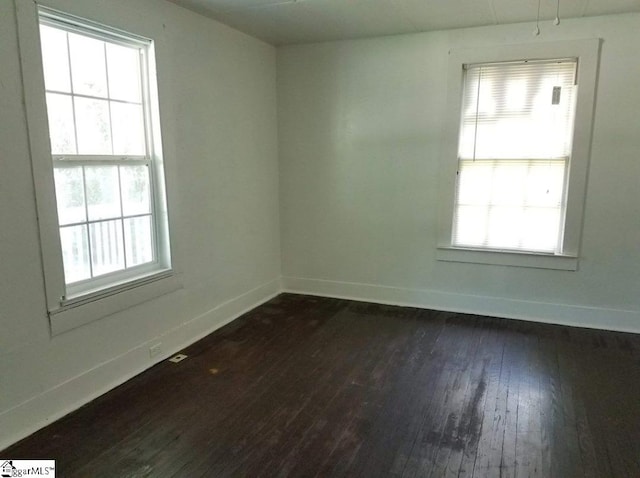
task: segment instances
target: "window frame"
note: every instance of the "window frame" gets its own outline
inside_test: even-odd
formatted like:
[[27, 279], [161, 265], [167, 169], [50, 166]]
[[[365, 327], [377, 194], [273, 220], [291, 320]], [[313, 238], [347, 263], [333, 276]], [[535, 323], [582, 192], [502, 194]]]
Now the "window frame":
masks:
[[[169, 239], [169, 218], [160, 126], [159, 99], [156, 76], [154, 43], [151, 39], [51, 8], [36, 2], [16, 2], [16, 11], [26, 115], [37, 212], [47, 311], [50, 320], [52, 336], [183, 287], [171, 264], [171, 243]], [[100, 40], [100, 31], [110, 40], [120, 37], [129, 45], [136, 41], [145, 46], [146, 61], [141, 63], [141, 80], [147, 85], [143, 89], [144, 112], [150, 169], [151, 208], [155, 224], [154, 234], [157, 245], [154, 263], [148, 263], [134, 271], [125, 269], [121, 274], [112, 276], [112, 281], [100, 284], [103, 276], [98, 276], [94, 287], [75, 289], [65, 284], [54, 181], [54, 157], [51, 153], [40, 37], [40, 16], [62, 23], [71, 31], [75, 30], [86, 35], [92, 29]]]
[[[579, 257], [591, 142], [600, 47], [601, 39], [587, 39], [508, 45], [499, 45], [468, 49], [457, 49], [449, 51], [447, 106], [443, 127], [439, 180], [438, 236], [436, 256], [438, 261], [459, 262], [565, 270], [577, 270]], [[471, 64], [532, 60], [545, 60], [557, 58], [576, 58], [578, 63], [577, 70], [577, 93], [572, 152], [568, 164], [564, 225], [562, 229], [562, 253], [524, 252], [509, 250], [459, 247], [452, 245], [453, 223], [457, 181], [459, 137], [461, 126], [462, 100], [464, 81], [464, 65]]]

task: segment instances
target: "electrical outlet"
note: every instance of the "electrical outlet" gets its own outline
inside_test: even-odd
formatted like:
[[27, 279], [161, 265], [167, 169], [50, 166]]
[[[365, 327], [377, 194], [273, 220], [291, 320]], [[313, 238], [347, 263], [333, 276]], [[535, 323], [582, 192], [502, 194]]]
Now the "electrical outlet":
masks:
[[187, 358], [187, 355], [183, 354], [176, 354], [176, 355], [170, 358], [169, 361], [175, 363], [177, 363]]
[[157, 343], [153, 345], [152, 345], [149, 349], [150, 358], [154, 358], [158, 356], [162, 353], [162, 343]]

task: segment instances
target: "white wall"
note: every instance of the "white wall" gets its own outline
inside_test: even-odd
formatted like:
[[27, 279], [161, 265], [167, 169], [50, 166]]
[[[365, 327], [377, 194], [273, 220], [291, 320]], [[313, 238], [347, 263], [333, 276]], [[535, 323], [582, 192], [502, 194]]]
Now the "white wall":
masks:
[[166, 356], [278, 292], [280, 269], [276, 100], [276, 57], [274, 47], [161, 0], [74, 0], [52, 0], [45, 3], [56, 8], [155, 39], [174, 264], [184, 287], [176, 292], [51, 338], [46, 309], [23, 97], [14, 6], [11, 0], [0, 0], [0, 222], [0, 449], [153, 364], [147, 348], [160, 340]]
[[[499, 26], [361, 40], [285, 47], [278, 49], [278, 90], [283, 284], [288, 290], [495, 315], [640, 332], [640, 266], [639, 129], [640, 87], [640, 14], [565, 20], [559, 27], [544, 23], [541, 37], [533, 38], [531, 24]], [[438, 181], [441, 130], [446, 106], [448, 50], [452, 48], [598, 37], [603, 39], [592, 152], [580, 264], [577, 272], [442, 262], [436, 261]]]

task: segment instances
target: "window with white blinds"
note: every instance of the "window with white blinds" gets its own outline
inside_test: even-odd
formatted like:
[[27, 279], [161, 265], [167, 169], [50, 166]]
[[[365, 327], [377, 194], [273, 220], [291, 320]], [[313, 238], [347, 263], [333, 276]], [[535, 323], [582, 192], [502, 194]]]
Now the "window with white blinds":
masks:
[[577, 88], [576, 84], [577, 58], [539, 61], [529, 61], [465, 65], [465, 69], [458, 154], [458, 173], [451, 245], [458, 247], [561, 254], [568, 168], [571, 155]]

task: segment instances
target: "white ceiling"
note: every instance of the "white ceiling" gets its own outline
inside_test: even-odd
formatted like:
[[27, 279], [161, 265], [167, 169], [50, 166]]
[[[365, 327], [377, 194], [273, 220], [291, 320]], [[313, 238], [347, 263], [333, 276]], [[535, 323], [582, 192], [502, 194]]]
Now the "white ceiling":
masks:
[[[487, 25], [535, 21], [538, 9], [538, 0], [169, 0], [175, 3], [205, 15], [274, 45], [315, 42], [447, 29]], [[631, 12], [640, 12], [640, 0], [560, 0], [560, 18], [567, 18]], [[558, 0], [540, 0], [540, 17], [546, 21], [555, 19]]]

